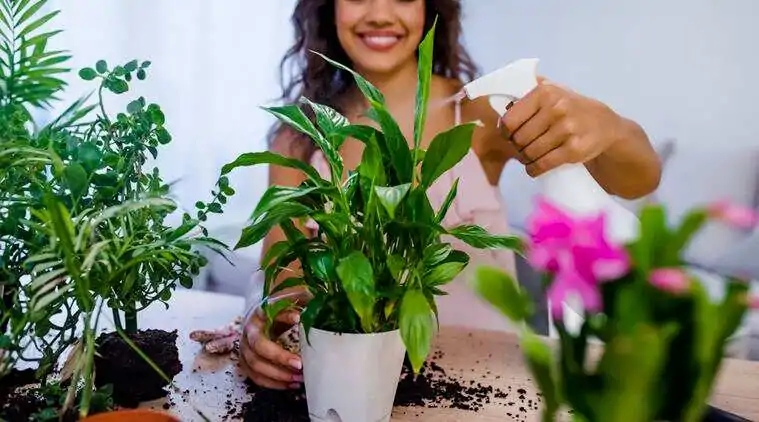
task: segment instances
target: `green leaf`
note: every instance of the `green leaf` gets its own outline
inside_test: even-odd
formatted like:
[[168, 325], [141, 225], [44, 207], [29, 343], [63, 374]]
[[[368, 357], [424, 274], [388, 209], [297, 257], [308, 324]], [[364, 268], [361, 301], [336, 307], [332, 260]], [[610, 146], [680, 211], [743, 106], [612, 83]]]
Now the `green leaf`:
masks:
[[314, 298], [307, 303], [304, 310], [301, 314], [301, 324], [303, 325], [306, 336], [306, 340], [310, 345], [309, 338], [310, 330], [316, 325], [316, 321], [328, 299], [327, 295], [319, 291], [314, 297]]
[[234, 249], [250, 246], [259, 242], [268, 234], [273, 227], [287, 220], [308, 215], [311, 210], [309, 207], [298, 203], [288, 202], [279, 205], [270, 209], [268, 213], [251, 225], [244, 228], [241, 236], [237, 244]]
[[21, 40], [34, 31], [44, 25], [53, 18], [61, 12], [59, 11], [54, 11], [34, 21], [27, 26], [16, 35], [16, 40]]
[[374, 191], [383, 207], [387, 212], [391, 219], [395, 219], [395, 210], [408, 193], [410, 189], [411, 183], [393, 187], [375, 186]]
[[372, 117], [380, 124], [386, 145], [387, 151], [400, 183], [412, 183], [414, 166], [413, 165], [413, 158], [407, 142], [398, 124], [388, 110], [382, 104], [376, 103], [372, 103], [373, 109]]
[[138, 65], [138, 61], [137, 60], [133, 60], [124, 65], [124, 69], [128, 72], [132, 72], [136, 70]]
[[542, 395], [544, 404], [543, 409], [543, 421], [553, 421], [555, 413], [558, 411], [561, 403], [560, 392], [554, 379], [554, 365], [551, 349], [536, 335], [527, 329], [522, 335], [520, 344], [524, 354], [527, 365]]
[[65, 179], [72, 194], [75, 198], [79, 198], [86, 191], [88, 183], [87, 174], [86, 170], [79, 163], [73, 163], [66, 167], [64, 174]]
[[147, 75], [146, 76], [146, 72], [144, 69], [140, 69], [136, 72], [136, 76], [138, 80], [145, 80]]
[[644, 207], [640, 214], [640, 236], [630, 247], [637, 268], [642, 274], [647, 274], [650, 269], [656, 267], [657, 262], [656, 258], [662, 255], [659, 252], [661, 248], [666, 246], [669, 235], [666, 219], [666, 212], [663, 206], [659, 205], [649, 205]]
[[106, 60], [98, 60], [95, 67], [98, 73], [102, 74], [106, 73], [108, 69]]
[[87, 67], [88, 68], [84, 68], [79, 71], [79, 76], [84, 80], [89, 81], [94, 79], [98, 76], [94, 69]]
[[292, 299], [286, 298], [281, 298], [271, 303], [266, 303], [264, 307], [263, 307], [267, 317], [266, 324], [266, 334], [267, 338], [272, 338], [271, 329], [279, 314], [291, 308], [295, 303]]
[[333, 177], [339, 178], [337, 180], [342, 176], [343, 164], [342, 158], [337, 150], [317, 129], [300, 108], [296, 105], [289, 105], [280, 107], [269, 107], [264, 109], [272, 114], [285, 123], [297, 130], [307, 135], [317, 144], [324, 154], [333, 172]]
[[449, 191], [443, 203], [437, 213], [435, 217], [435, 222], [439, 224], [445, 219], [445, 217], [457, 195], [457, 191], [459, 182], [459, 177], [454, 182]]
[[110, 80], [106, 85], [109, 90], [115, 94], [122, 94], [128, 91], [129, 88], [127, 83], [125, 81], [116, 79], [117, 80]]
[[384, 104], [384, 97], [380, 91], [369, 82], [356, 72], [344, 65], [337, 62], [318, 52], [311, 50], [311, 52], [321, 57], [326, 61], [337, 68], [347, 72], [354, 78], [357, 86], [364, 96], [372, 102]]
[[309, 195], [321, 189], [320, 187], [294, 187], [273, 185], [267, 189], [259, 201], [251, 217], [252, 220], [256, 220], [262, 215], [271, 209], [283, 203], [293, 201]]
[[431, 28], [426, 35], [420, 44], [418, 50], [418, 80], [415, 110], [414, 137], [414, 149], [420, 148], [426, 121], [431, 77], [432, 73], [434, 42], [437, 19], [436, 15]]
[[276, 165], [296, 169], [301, 171], [306, 174], [310, 180], [320, 185], [324, 182], [318, 172], [311, 166], [298, 159], [285, 157], [278, 154], [267, 152], [246, 153], [242, 154], [234, 161], [223, 166], [221, 172], [222, 175], [229, 174], [234, 168], [252, 166], [262, 164]]
[[480, 226], [472, 225], [461, 225], [448, 230], [448, 234], [452, 235], [457, 238], [463, 241], [474, 248], [483, 249], [508, 249], [520, 252], [523, 250], [523, 240], [517, 236], [491, 235]]
[[[45, 4], [47, 0], [40, 0], [26, 10], [16, 21], [15, 27], [17, 29], [25, 22], [41, 9], [41, 7]], [[17, 9], [20, 11], [22, 8]]]
[[143, 106], [142, 102], [138, 100], [135, 100], [130, 102], [127, 106], [127, 112], [131, 114], [135, 114], [140, 112], [141, 111]]
[[433, 333], [434, 315], [432, 310], [423, 292], [417, 289], [409, 289], [404, 295], [401, 302], [399, 319], [400, 333], [407, 349], [407, 353], [412, 365], [413, 371], [418, 374], [422, 367], [430, 351]]
[[309, 105], [314, 112], [317, 124], [326, 137], [330, 137], [336, 134], [338, 130], [347, 126], [350, 124], [347, 118], [331, 107], [321, 104], [315, 103], [304, 97], [300, 100]]
[[421, 181], [423, 186], [427, 187], [431, 186], [434, 181], [461, 161], [467, 154], [471, 147], [472, 137], [475, 126], [474, 122], [469, 124], [460, 125], [439, 134], [433, 139], [425, 155], [421, 170], [422, 174]]
[[373, 271], [371, 263], [365, 255], [358, 250], [341, 259], [336, 269], [338, 276], [352, 306], [354, 310], [359, 316], [363, 330], [367, 333], [373, 332], [375, 324], [374, 317], [374, 307], [376, 299], [376, 289]]
[[440, 286], [448, 283], [461, 273], [468, 263], [468, 256], [464, 255], [467, 259], [463, 262], [457, 261], [445, 262], [434, 267], [429, 273], [425, 275], [423, 282], [425, 286]]
[[172, 137], [166, 129], [162, 127], [156, 129], [156, 134], [158, 142], [162, 144], [167, 144], [171, 141]]
[[517, 283], [512, 277], [502, 270], [492, 267], [482, 266], [477, 269], [475, 276], [471, 283], [474, 290], [478, 295], [488, 302], [513, 322], [523, 322], [533, 314], [533, 305], [529, 296], [524, 290], [520, 289]]
[[84, 142], [79, 148], [78, 154], [78, 158], [82, 165], [88, 172], [92, 172], [99, 168], [102, 157], [102, 153], [100, 149], [92, 142]]
[[667, 245], [667, 251], [666, 262], [661, 263], [661, 266], [673, 266], [679, 264], [681, 253], [689, 244], [694, 235], [699, 232], [708, 221], [708, 214], [703, 210], [699, 209], [688, 213], [682, 220], [680, 225], [674, 232], [670, 241]]

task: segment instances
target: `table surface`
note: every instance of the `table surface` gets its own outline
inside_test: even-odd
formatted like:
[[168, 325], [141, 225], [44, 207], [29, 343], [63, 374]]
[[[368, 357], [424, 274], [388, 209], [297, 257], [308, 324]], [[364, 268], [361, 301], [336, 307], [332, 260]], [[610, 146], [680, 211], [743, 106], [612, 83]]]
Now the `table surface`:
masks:
[[[219, 327], [231, 321], [242, 312], [243, 298], [199, 291], [179, 290], [172, 300], [168, 312], [163, 306], [150, 308], [141, 316], [140, 326], [169, 330], [178, 329], [180, 358], [185, 369], [173, 379], [181, 392], [170, 394], [172, 411], [184, 421], [202, 421], [196, 410], [200, 411], [212, 421], [236, 420], [227, 416], [230, 402], [236, 409], [249, 400], [241, 375], [234, 361], [227, 356], [212, 356], [201, 351], [201, 346], [189, 339], [189, 332], [195, 329]], [[463, 380], [489, 385], [509, 393], [506, 399], [495, 399], [476, 413], [469, 411], [446, 408], [395, 408], [392, 421], [507, 421], [507, 412], [512, 414], [511, 420], [539, 421], [539, 407], [527, 405], [538, 401], [537, 390], [531, 382], [530, 375], [523, 363], [516, 336], [512, 334], [467, 330], [451, 327], [442, 327], [436, 338], [435, 351], [441, 351], [443, 356], [435, 361], [449, 374]], [[714, 405], [752, 420], [759, 420], [759, 362], [727, 359], [723, 367], [712, 400]], [[162, 400], [144, 405], [161, 409]], [[523, 399], [516, 392], [520, 389], [525, 390]]]

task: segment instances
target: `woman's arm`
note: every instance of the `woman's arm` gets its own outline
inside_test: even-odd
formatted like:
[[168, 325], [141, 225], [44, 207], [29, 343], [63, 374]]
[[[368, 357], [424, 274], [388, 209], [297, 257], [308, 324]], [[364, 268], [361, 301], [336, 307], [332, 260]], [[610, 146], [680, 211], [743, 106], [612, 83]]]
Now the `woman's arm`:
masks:
[[587, 169], [605, 190], [611, 194], [627, 199], [635, 199], [646, 195], [654, 191], [659, 185], [662, 171], [660, 158], [652, 146], [644, 130], [637, 123], [621, 117], [619, 138], [611, 143], [610, 147], [599, 156], [585, 164]]

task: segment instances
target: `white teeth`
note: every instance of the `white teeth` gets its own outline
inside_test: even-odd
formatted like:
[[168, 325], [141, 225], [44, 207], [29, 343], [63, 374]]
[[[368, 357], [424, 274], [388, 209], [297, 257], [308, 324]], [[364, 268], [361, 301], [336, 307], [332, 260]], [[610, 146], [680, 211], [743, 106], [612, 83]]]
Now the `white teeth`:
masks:
[[365, 36], [364, 38], [367, 43], [380, 46], [388, 46], [393, 44], [398, 41], [398, 37], [392, 36]]

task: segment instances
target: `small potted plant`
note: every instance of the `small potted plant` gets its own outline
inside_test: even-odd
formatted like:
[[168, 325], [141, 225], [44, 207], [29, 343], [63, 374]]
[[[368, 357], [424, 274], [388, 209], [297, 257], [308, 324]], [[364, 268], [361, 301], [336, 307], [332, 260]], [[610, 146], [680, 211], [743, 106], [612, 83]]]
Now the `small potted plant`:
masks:
[[[336, 414], [341, 420], [389, 420], [405, 352], [417, 372], [427, 357], [435, 328], [435, 296], [445, 294], [442, 287], [456, 277], [469, 262], [469, 256], [442, 240], [443, 234], [453, 236], [476, 248], [519, 248], [519, 238], [489, 235], [482, 227], [469, 225], [445, 229], [440, 224], [457, 194], [455, 183], [441, 209], [433, 210], [426, 191], [437, 178], [458, 163], [470, 149], [474, 123], [457, 126], [436, 136], [425, 152], [420, 148], [428, 100], [435, 24], [419, 46], [419, 72], [413, 143], [411, 147], [385, 106], [383, 95], [360, 75], [322, 55], [325, 60], [351, 74], [370, 107], [368, 114], [380, 128], [352, 124], [333, 109], [302, 98], [302, 104], [268, 108], [278, 119], [311, 138], [326, 156], [331, 174], [327, 181], [307, 163], [268, 152], [245, 153], [221, 170], [224, 176], [237, 167], [264, 164], [292, 167], [306, 174], [306, 181], [298, 187], [272, 186], [266, 191], [252, 214], [251, 224], [244, 229], [236, 249], [259, 243], [274, 226], [282, 227], [287, 239], [271, 246], [262, 264], [265, 272], [264, 308], [270, 320], [287, 307], [302, 306], [300, 345], [303, 362], [305, 387], [310, 413], [315, 420], [328, 420]], [[348, 136], [366, 144], [360, 165], [343, 180], [345, 169], [338, 149]], [[305, 289], [311, 299], [305, 304], [286, 299], [274, 300], [284, 289]], [[310, 238], [295, 228], [293, 220], [317, 222], [319, 235]], [[302, 271], [278, 283], [285, 268], [297, 261]], [[300, 106], [308, 107], [315, 118], [310, 120]]]
[[[738, 327], [751, 303], [748, 282], [737, 274], [726, 279], [724, 298], [712, 301], [698, 278], [687, 270], [680, 255], [691, 239], [708, 221], [717, 219], [746, 227], [756, 226], [757, 218], [753, 211], [723, 203], [689, 212], [678, 224], [669, 225], [665, 208], [659, 205], [647, 205], [640, 213], [640, 232], [636, 239], [624, 245], [610, 242], [604, 229], [604, 215], [576, 218], [555, 207], [548, 201], [540, 200], [529, 224], [529, 239], [526, 256], [533, 267], [544, 272], [551, 309], [559, 336], [556, 351], [527, 328], [522, 331], [521, 343], [525, 358], [544, 400], [543, 421], [551, 421], [563, 406], [573, 411], [575, 420], [590, 422], [612, 421], [621, 422], [674, 421], [701, 422], [730, 337]], [[528, 297], [509, 276], [496, 269], [485, 267], [478, 269], [474, 289], [512, 321], [524, 322], [532, 307]], [[584, 319], [579, 330], [572, 332], [564, 325], [562, 302], [572, 294], [579, 296], [583, 301]], [[596, 346], [600, 349], [600, 358], [593, 358]]]

